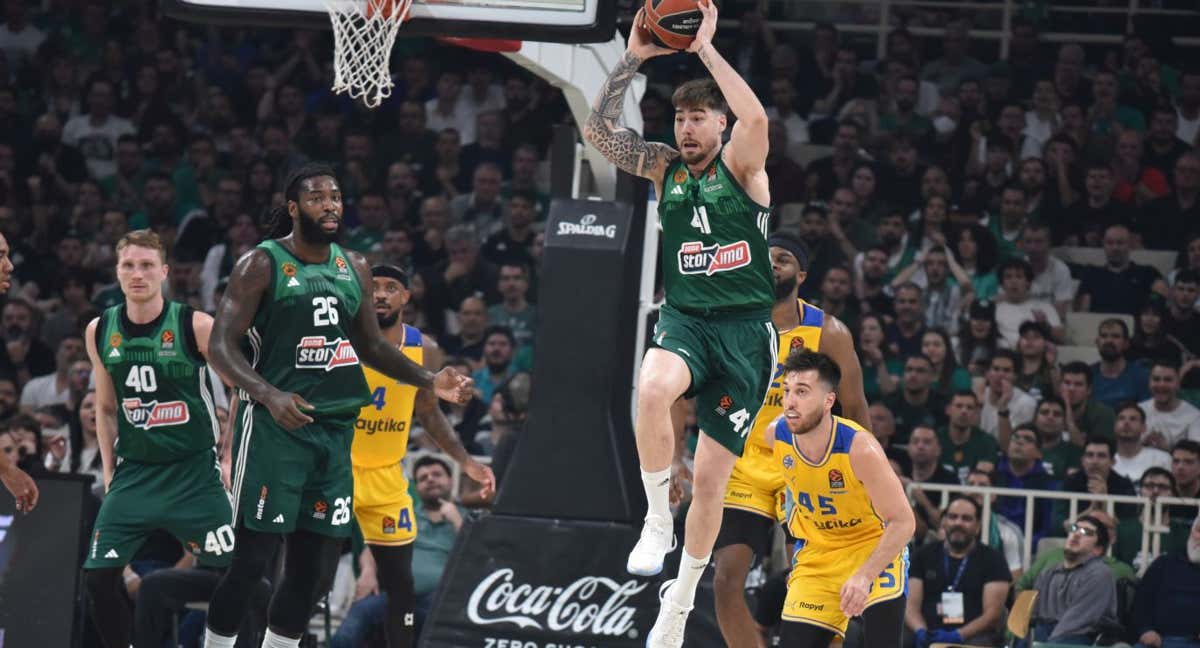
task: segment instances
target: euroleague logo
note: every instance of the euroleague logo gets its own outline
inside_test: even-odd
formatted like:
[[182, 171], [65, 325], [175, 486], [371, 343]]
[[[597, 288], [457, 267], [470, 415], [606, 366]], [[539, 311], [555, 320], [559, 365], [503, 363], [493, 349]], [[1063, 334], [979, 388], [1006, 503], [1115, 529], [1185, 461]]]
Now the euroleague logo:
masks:
[[830, 469], [828, 472], [828, 478], [829, 488], [832, 490], [845, 490], [845, 480], [842, 472], [837, 469]]
[[187, 404], [182, 401], [173, 401], [163, 402], [153, 401], [145, 402], [138, 398], [131, 398], [122, 400], [122, 410], [128, 423], [136, 428], [147, 430], [152, 428], [187, 423], [190, 419]]

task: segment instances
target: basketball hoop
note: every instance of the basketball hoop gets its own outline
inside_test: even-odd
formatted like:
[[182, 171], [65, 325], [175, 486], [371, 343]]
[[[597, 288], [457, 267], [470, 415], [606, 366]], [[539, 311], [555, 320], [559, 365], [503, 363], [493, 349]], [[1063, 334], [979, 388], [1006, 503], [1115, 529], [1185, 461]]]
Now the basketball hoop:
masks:
[[334, 81], [332, 89], [335, 93], [347, 93], [351, 98], [361, 99], [368, 108], [378, 107], [383, 100], [390, 96], [393, 86], [390, 71], [390, 56], [399, 28], [407, 18], [412, 0], [323, 0], [328, 10], [334, 34]]

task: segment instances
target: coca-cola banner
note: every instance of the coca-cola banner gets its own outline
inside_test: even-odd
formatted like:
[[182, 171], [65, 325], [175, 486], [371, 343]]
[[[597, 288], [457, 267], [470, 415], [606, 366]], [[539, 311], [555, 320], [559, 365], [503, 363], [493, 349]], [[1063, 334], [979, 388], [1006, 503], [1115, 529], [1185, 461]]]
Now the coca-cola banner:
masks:
[[[492, 515], [463, 528], [420, 643], [427, 648], [642, 648], [658, 610], [659, 590], [663, 577], [648, 579], [631, 576], [625, 569], [626, 555], [637, 539], [636, 529], [621, 524], [534, 519]], [[703, 587], [688, 632], [688, 646], [722, 646], [712, 619], [711, 598]], [[671, 566], [663, 574], [675, 574]]]

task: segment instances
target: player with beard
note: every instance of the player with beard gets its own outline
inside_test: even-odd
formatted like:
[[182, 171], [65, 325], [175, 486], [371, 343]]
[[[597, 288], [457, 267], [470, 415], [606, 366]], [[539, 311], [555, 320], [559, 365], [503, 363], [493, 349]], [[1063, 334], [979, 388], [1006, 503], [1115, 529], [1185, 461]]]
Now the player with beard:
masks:
[[736, 462], [726, 488], [721, 528], [714, 548], [716, 570], [714, 588], [718, 624], [729, 648], [765, 648], [765, 641], [748, 609], [745, 598], [745, 581], [755, 557], [767, 555], [775, 521], [783, 521], [782, 504], [786, 493], [783, 471], [774, 459], [771, 446], [766, 443], [765, 431], [783, 412], [783, 366], [791, 352], [801, 348], [824, 353], [844, 369], [837, 388], [844, 418], [863, 423], [869, 422], [868, 407], [862, 382], [862, 374], [851, 334], [842, 322], [798, 298], [798, 289], [805, 281], [809, 260], [808, 250], [800, 240], [786, 233], [774, 233], [768, 241], [775, 281], [775, 303], [772, 313], [773, 324], [780, 332], [779, 355], [772, 382], [741, 455]]
[[[664, 588], [661, 609], [646, 641], [649, 648], [677, 648], [683, 644], [686, 621], [720, 527], [726, 482], [745, 442], [770, 381], [777, 351], [777, 334], [769, 316], [774, 302], [768, 245], [770, 190], [765, 164], [769, 146], [767, 113], [749, 86], [711, 44], [717, 25], [717, 7], [710, 1], [698, 5], [704, 16], [689, 51], [696, 54], [713, 77], [685, 82], [673, 92], [674, 130], [679, 149], [647, 141], [639, 134], [618, 126], [626, 92], [644, 60], [673, 52], [652, 44], [642, 9], [635, 18], [625, 54], [604, 83], [583, 129], [586, 140], [619, 168], [652, 181], [659, 200], [665, 300], [655, 332], [640, 369], [635, 430], [648, 511], [641, 534], [627, 561], [628, 572], [647, 577], [661, 572], [665, 556], [675, 548], [669, 501], [672, 466], [682, 466], [681, 444], [675, 442], [670, 412], [679, 397], [694, 397], [701, 434], [695, 451], [694, 477], [678, 579]], [[727, 145], [722, 143], [731, 110], [737, 118]]]
[[783, 415], [766, 428], [763, 435], [781, 469], [793, 503], [786, 526], [797, 540], [782, 617], [781, 644], [790, 648], [826, 648], [836, 635], [843, 637], [850, 617], [863, 615], [864, 644], [876, 648], [900, 647], [909, 559], [906, 547], [915, 529], [914, 516], [902, 486], [876, 438], [857, 423], [832, 414], [842, 376], [838, 365], [827, 355], [800, 348], [789, 355], [783, 367]]
[[[438, 405], [438, 399], [431, 391], [400, 383], [365, 365], [363, 370], [372, 399], [359, 413], [351, 452], [354, 483], [354, 513], [369, 550], [360, 555], [361, 574], [358, 583], [359, 592], [384, 592], [387, 597], [385, 635], [390, 648], [414, 646], [414, 598], [412, 566], [413, 544], [418, 532], [409, 485], [400, 463], [406, 452], [414, 412], [428, 436], [460, 465], [468, 476], [483, 484], [482, 497], [489, 497], [495, 482], [491, 469], [471, 458]], [[432, 338], [400, 320], [409, 298], [408, 275], [396, 266], [381, 265], [371, 268], [375, 314], [384, 338], [409, 358], [431, 370], [442, 365], [442, 353]]]
[[[18, 511], [27, 513], [33, 510], [37, 502], [39, 493], [35, 482], [28, 474], [11, 462], [5, 453], [0, 453], [0, 481], [16, 500], [16, 506]], [[10, 248], [4, 235], [0, 233], [0, 294], [6, 294], [10, 288], [14, 266], [9, 256]]]
[[211, 361], [240, 391], [233, 454], [233, 512], [237, 545], [232, 564], [216, 588], [209, 608], [205, 644], [207, 648], [232, 648], [254, 588], [273, 559], [281, 539], [286, 543], [286, 561], [270, 604], [263, 648], [296, 648], [317, 602], [329, 589], [344, 540], [350, 535], [353, 492], [350, 452], [358, 412], [371, 401], [359, 359], [387, 377], [425, 389], [432, 388], [440, 398], [463, 403], [472, 396], [472, 381], [449, 368], [434, 374], [409, 358], [381, 334], [374, 312], [360, 305], [373, 302], [371, 274], [364, 258], [335, 244], [342, 227], [342, 195], [332, 167], [309, 163], [292, 172], [285, 183], [285, 204], [273, 210], [269, 238], [237, 261], [214, 320]]

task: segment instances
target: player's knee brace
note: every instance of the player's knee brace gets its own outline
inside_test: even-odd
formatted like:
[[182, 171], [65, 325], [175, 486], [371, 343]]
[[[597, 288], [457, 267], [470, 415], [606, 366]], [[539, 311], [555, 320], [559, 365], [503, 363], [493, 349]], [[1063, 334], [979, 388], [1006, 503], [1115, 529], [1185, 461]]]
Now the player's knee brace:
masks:
[[328, 593], [333, 581], [343, 541], [298, 530], [289, 537], [284, 570], [284, 578], [277, 588], [269, 609], [269, 623], [271, 627], [288, 632], [303, 631], [317, 602]]

